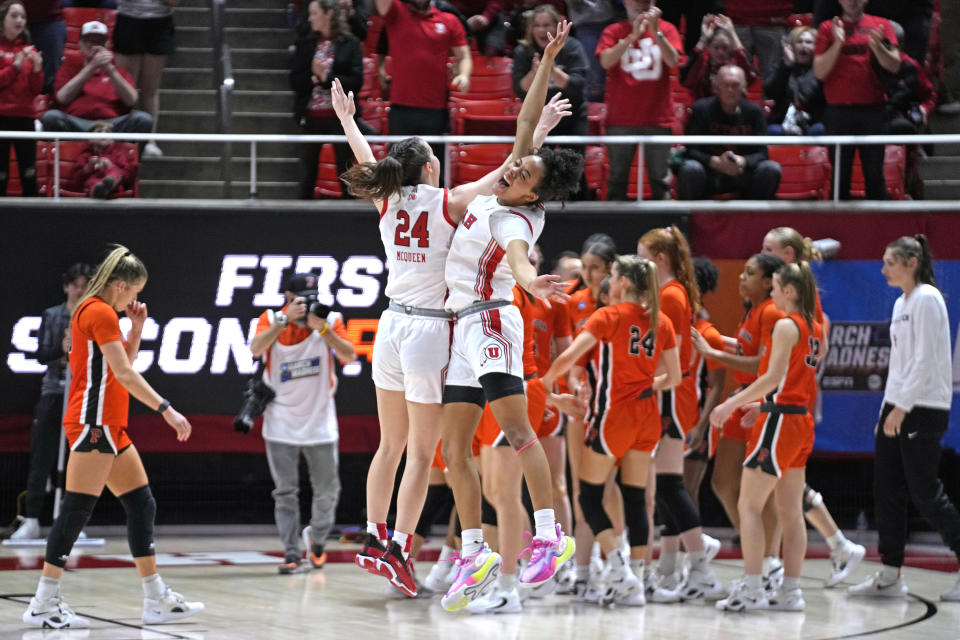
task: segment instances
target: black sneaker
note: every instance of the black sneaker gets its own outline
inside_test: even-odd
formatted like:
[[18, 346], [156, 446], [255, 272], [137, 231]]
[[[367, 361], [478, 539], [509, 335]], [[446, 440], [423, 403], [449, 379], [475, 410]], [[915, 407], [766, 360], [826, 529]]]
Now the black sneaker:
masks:
[[385, 573], [381, 572], [377, 560], [385, 554], [386, 548], [377, 537], [367, 532], [362, 550], [355, 555], [355, 562], [358, 566], [375, 575], [380, 575], [388, 578], [392, 577], [389, 572]]
[[278, 566], [278, 574], [290, 574], [297, 573], [303, 570], [304, 564], [299, 554], [296, 555], [290, 554], [285, 557], [284, 562]]

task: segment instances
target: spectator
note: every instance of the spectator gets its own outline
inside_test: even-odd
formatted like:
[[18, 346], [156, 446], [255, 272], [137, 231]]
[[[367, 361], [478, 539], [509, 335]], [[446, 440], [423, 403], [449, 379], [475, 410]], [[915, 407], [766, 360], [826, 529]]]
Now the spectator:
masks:
[[67, 299], [63, 303], [46, 309], [42, 312], [36, 357], [39, 362], [48, 366], [41, 382], [41, 394], [36, 407], [30, 435], [30, 458], [23, 520], [18, 528], [11, 536], [13, 540], [36, 539], [40, 537], [39, 521], [43, 508], [47, 482], [57, 457], [62, 430], [63, 406], [68, 355], [71, 345], [70, 323], [73, 312], [84, 293], [94, 270], [88, 264], [74, 263], [61, 276], [62, 290]]
[[[23, 3], [19, 0], [8, 0], [0, 6], [0, 131], [34, 131], [34, 100], [41, 90], [43, 82], [43, 68], [42, 55], [31, 43], [30, 34], [26, 27], [27, 17]], [[15, 147], [23, 196], [37, 196], [39, 192], [36, 174], [36, 142], [32, 140], [0, 140], [0, 196], [6, 195], [9, 178], [10, 145]]]
[[899, 72], [895, 75], [883, 72], [881, 76], [885, 81], [887, 97], [887, 126], [889, 133], [897, 135], [910, 135], [923, 132], [927, 128], [929, 115], [935, 107], [937, 98], [934, 88], [922, 66], [905, 53], [901, 51], [900, 56], [901, 63]]
[[761, 77], [766, 77], [777, 65], [781, 59], [782, 40], [786, 33], [787, 18], [792, 12], [794, 4], [793, 0], [725, 0], [725, 14], [736, 24], [735, 31], [745, 48], [748, 60], [753, 61], [756, 55]]
[[[661, 18], [661, 13], [652, 0], [624, 0], [628, 19], [606, 27], [595, 52], [601, 64], [607, 70], [606, 101], [608, 106], [607, 135], [670, 135], [674, 119], [674, 110], [670, 87], [670, 70], [679, 64], [681, 37], [674, 26]], [[637, 145], [608, 145], [610, 167], [607, 200], [625, 200], [630, 171]], [[653, 199], [669, 199], [669, 161], [670, 147], [666, 145], [644, 145], [644, 161]]]
[[[940, 6], [941, 24], [940, 28], [942, 53], [944, 62], [942, 78], [943, 94], [941, 104], [937, 110], [945, 115], [955, 115], [960, 113], [960, 37], [955, 37], [960, 31], [960, 2], [942, 2]], [[949, 37], [942, 37], [945, 33]]]
[[[342, 130], [332, 105], [330, 86], [337, 77], [347, 92], [353, 91], [355, 101], [363, 84], [363, 64], [361, 42], [349, 31], [339, 0], [311, 0], [308, 4], [308, 16], [309, 32], [297, 41], [290, 76], [291, 86], [295, 93], [294, 115], [306, 135], [339, 134]], [[301, 146], [301, 162], [300, 199], [312, 199], [322, 144], [306, 144]], [[347, 144], [334, 144], [338, 176], [346, 170], [354, 157]], [[370, 127], [357, 118], [358, 125], [365, 134], [374, 133]], [[346, 187], [341, 183], [341, 192], [348, 197]]]
[[[106, 199], [119, 188], [132, 184], [134, 168], [129, 162], [126, 150], [113, 140], [105, 139], [90, 140], [75, 162], [72, 177], [71, 190], [82, 192], [93, 198]], [[112, 133], [112, 127], [108, 121], [96, 121], [90, 131], [96, 133]]]
[[[430, 0], [409, 0], [409, 4], [398, 0], [376, 0], [376, 7], [379, 14], [384, 16], [385, 31], [394, 46], [402, 48], [404, 59], [393, 67], [390, 92], [391, 104], [388, 123], [390, 135], [443, 135], [449, 130], [447, 57], [452, 53], [455, 58], [455, 74], [451, 82], [457, 91], [469, 92], [472, 69], [472, 57], [462, 25], [452, 14], [435, 10], [430, 4]], [[445, 159], [442, 145], [432, 145], [435, 155], [441, 160], [441, 172]]]
[[[738, 192], [744, 199], [774, 199], [782, 175], [779, 164], [769, 159], [766, 145], [733, 145], [689, 145], [686, 150], [686, 159], [680, 168], [678, 176], [678, 194], [680, 200], [706, 199], [718, 193]], [[725, 65], [717, 74], [716, 95], [696, 101], [686, 127], [687, 135], [725, 135], [736, 136], [763, 135], [767, 129], [761, 107], [745, 99], [746, 78], [742, 68], [735, 65]]]
[[[818, 31], [813, 68], [817, 78], [822, 81], [827, 104], [824, 117], [827, 133], [834, 135], [869, 135], [882, 133], [885, 126], [885, 87], [870, 61], [873, 57], [886, 72], [897, 73], [900, 67], [900, 56], [894, 31], [888, 20], [863, 13], [866, 0], [841, 0], [844, 15], [820, 24]], [[841, 148], [839, 198], [849, 199], [854, 152], [859, 151], [865, 183], [866, 197], [872, 200], [887, 199], [887, 193], [883, 171], [884, 145], [846, 145]]]
[[504, 21], [501, 14], [505, 7], [505, 0], [451, 0], [451, 4], [466, 17], [469, 33], [477, 39], [478, 49], [485, 56], [496, 56], [503, 55], [506, 47]]
[[[623, 17], [619, 4], [609, 0], [566, 0], [568, 18], [574, 25], [574, 36], [588, 54], [595, 52], [601, 34], [605, 28]], [[589, 66], [584, 91], [585, 100], [591, 102], [604, 102], [605, 71], [596, 56], [588, 55]]]
[[809, 27], [795, 27], [783, 43], [782, 55], [776, 67], [768, 72], [763, 83], [765, 97], [774, 100], [774, 107], [768, 118], [768, 134], [773, 135], [822, 135], [825, 131], [822, 121], [825, 104], [821, 82], [814, 75], [812, 65], [817, 31]]
[[[925, 61], [931, 29], [934, 0], [869, 0], [867, 8], [871, 15], [894, 21], [902, 26], [905, 34], [900, 40], [902, 50], [922, 65]], [[823, 22], [842, 14], [842, 3], [837, 0], [816, 0], [814, 4], [814, 26], [818, 26]], [[953, 0], [941, 0], [940, 5], [941, 14], [955, 8], [958, 4]], [[943, 21], [942, 26], [942, 33], [957, 33], [947, 29], [948, 21]]]
[[683, 51], [689, 52], [693, 50], [695, 46], [702, 36], [702, 26], [705, 15], [719, 10], [723, 3], [719, 0], [664, 0], [661, 4], [664, 20], [678, 26], [681, 24], [681, 18], [685, 19], [686, 26], [683, 43]]
[[686, 64], [679, 70], [679, 80], [690, 92], [695, 101], [711, 95], [715, 85], [714, 78], [720, 68], [728, 64], [733, 64], [742, 68], [746, 79], [746, 86], [752, 85], [758, 75], [752, 64], [747, 58], [745, 50], [738, 37], [733, 23], [727, 16], [707, 14], [703, 19], [700, 38], [693, 50], [688, 50], [688, 58]]
[[137, 90], [130, 74], [126, 69], [114, 65], [112, 52], [105, 48], [107, 28], [102, 22], [92, 21], [82, 25], [79, 46], [83, 63], [68, 60], [58, 71], [55, 86], [55, 100], [62, 110], [54, 109], [47, 111], [41, 119], [45, 131], [89, 131], [96, 120], [108, 120], [116, 133], [149, 133], [152, 129], [152, 118], [148, 113], [132, 109], [137, 100]]
[[509, 51], [525, 37], [526, 22], [530, 11], [540, 5], [547, 4], [553, 6], [559, 16], [565, 16], [567, 8], [564, 0], [512, 0], [507, 6], [504, 15], [504, 22], [506, 29], [506, 47]]
[[313, 494], [310, 524], [302, 533], [309, 561], [314, 568], [322, 568], [326, 558], [323, 546], [333, 524], [340, 488], [338, 469], [338, 426], [334, 397], [336, 382], [331, 351], [343, 362], [351, 362], [356, 359], [354, 346], [346, 339], [346, 331], [340, 314], [326, 310], [321, 317], [309, 311], [304, 296], [317, 294], [317, 277], [312, 274], [294, 274], [285, 284], [286, 303], [281, 315], [268, 310], [261, 315], [250, 348], [255, 357], [264, 356], [263, 382], [277, 394], [264, 411], [263, 430], [268, 464], [274, 483], [275, 520], [285, 551], [284, 562], [277, 568], [280, 574], [296, 573], [302, 566], [300, 547], [299, 459], [302, 452], [307, 463]]
[[63, 16], [63, 6], [60, 0], [23, 0], [23, 5], [26, 10], [28, 18], [27, 27], [31, 35], [33, 42], [42, 54], [44, 78], [43, 92], [48, 93], [52, 92], [57, 72], [62, 60], [66, 38], [66, 26]]
[[[134, 86], [139, 87], [141, 108], [152, 117], [152, 133], [157, 131], [159, 111], [159, 91], [162, 74], [167, 57], [173, 53], [175, 48], [174, 37], [173, 8], [181, 0], [119, 0], [113, 39], [117, 65], [127, 70], [132, 77]], [[155, 141], [149, 141], [143, 148], [144, 156], [162, 156], [162, 152]]]

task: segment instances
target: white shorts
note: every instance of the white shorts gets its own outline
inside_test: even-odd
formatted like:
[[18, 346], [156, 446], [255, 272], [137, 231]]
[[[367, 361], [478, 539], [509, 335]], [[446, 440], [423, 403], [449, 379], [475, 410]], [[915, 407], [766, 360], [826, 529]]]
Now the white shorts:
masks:
[[372, 379], [378, 388], [393, 391], [403, 391], [408, 401], [429, 404], [440, 403], [442, 399], [443, 379], [449, 358], [450, 346], [451, 321], [447, 319], [408, 315], [387, 310], [382, 312], [373, 349]]
[[454, 324], [453, 341], [445, 384], [452, 386], [482, 387], [478, 378], [489, 373], [504, 373], [523, 379], [522, 349], [523, 345], [523, 321], [519, 310], [513, 304], [465, 316]]

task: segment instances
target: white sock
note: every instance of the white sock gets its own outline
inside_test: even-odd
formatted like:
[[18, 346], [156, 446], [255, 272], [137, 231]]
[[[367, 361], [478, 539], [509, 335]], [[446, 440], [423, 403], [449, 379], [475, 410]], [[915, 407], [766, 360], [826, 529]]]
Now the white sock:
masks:
[[39, 601], [44, 601], [59, 597], [60, 589], [60, 580], [55, 578], [41, 576], [36, 593], [36, 599]]
[[577, 581], [586, 581], [589, 576], [589, 565], [576, 565], [576, 577]]
[[145, 597], [150, 599], [157, 600], [163, 596], [166, 586], [158, 573], [155, 573], [142, 579], [143, 592]]
[[461, 534], [462, 544], [462, 557], [468, 557], [479, 552], [483, 545], [483, 536], [482, 529], [464, 529]]
[[762, 589], [762, 576], [758, 574], [745, 574], [745, 581], [746, 585], [749, 589], [754, 591]]
[[661, 575], [670, 575], [676, 572], [676, 568], [677, 552], [661, 552], [659, 563], [658, 570]]
[[381, 528], [377, 522], [367, 521], [367, 532], [378, 539], [383, 544], [386, 540], [386, 528], [385, 523], [381, 530]]
[[784, 577], [782, 587], [782, 591], [786, 592], [789, 591], [800, 588], [800, 577]]
[[409, 541], [410, 536], [409, 534], [400, 532], [395, 530], [393, 536], [393, 541], [397, 543], [401, 551], [403, 559], [406, 560], [409, 554], [408, 539]]
[[553, 540], [557, 538], [556, 527], [555, 513], [553, 509], [542, 509], [534, 512], [535, 528], [537, 537]]
[[706, 563], [705, 551], [701, 550], [702, 551], [697, 551], [689, 552], [688, 554], [690, 561], [690, 566], [693, 568], [699, 568], [703, 567]]
[[451, 547], [444, 544], [441, 549], [438, 561], [444, 561], [451, 557], [457, 551]]
[[644, 559], [630, 559], [630, 567], [633, 573], [638, 577], [642, 579], [644, 572], [645, 567], [645, 563]]
[[516, 588], [517, 583], [516, 574], [501, 573], [498, 579], [498, 587], [504, 591], [510, 591]]
[[882, 565], [880, 573], [880, 580], [881, 584], [886, 585], [892, 584], [894, 582], [900, 577], [900, 568], [886, 565]]
[[831, 551], [833, 551], [845, 543], [847, 539], [845, 537], [843, 533], [838, 529], [836, 533], [831, 536], [826, 538], [826, 541]]

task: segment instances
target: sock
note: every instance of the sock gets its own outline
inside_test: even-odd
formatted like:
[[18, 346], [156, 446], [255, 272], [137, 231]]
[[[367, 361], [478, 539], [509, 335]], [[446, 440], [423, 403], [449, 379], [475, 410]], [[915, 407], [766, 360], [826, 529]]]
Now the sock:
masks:
[[750, 590], [754, 591], [762, 589], [762, 576], [758, 574], [745, 574], [745, 581], [746, 585]]
[[838, 529], [836, 533], [832, 536], [825, 538], [831, 551], [833, 551], [844, 544], [847, 540], [842, 532]]
[[885, 586], [894, 583], [900, 576], [900, 568], [886, 565], [882, 565], [880, 573], [880, 583]]
[[695, 569], [703, 567], [706, 563], [705, 551], [701, 550], [688, 553], [691, 568]]
[[660, 556], [658, 571], [661, 575], [670, 575], [676, 572], [676, 568], [677, 552], [662, 552]]
[[376, 523], [371, 521], [367, 521], [367, 532], [377, 538], [381, 543], [385, 543], [387, 540], [387, 530], [386, 523]]
[[763, 567], [762, 574], [767, 577], [773, 569], [777, 567], [781, 566], [779, 558], [775, 556], [766, 556], [763, 560]]
[[636, 576], [642, 580], [643, 578], [645, 567], [645, 563], [644, 559], [630, 559], [630, 567], [632, 571]]
[[516, 588], [517, 583], [516, 574], [501, 573], [498, 579], [498, 587], [504, 591], [510, 591]]
[[616, 548], [608, 554], [608, 562], [613, 566], [619, 568], [627, 565], [628, 562], [622, 551], [620, 548]]
[[576, 581], [586, 581], [589, 577], [589, 564], [587, 565], [576, 565]]
[[479, 552], [483, 545], [483, 538], [482, 529], [464, 529], [462, 532], [462, 553], [463, 557], [469, 557]]
[[166, 586], [159, 574], [156, 573], [142, 579], [143, 592], [145, 597], [150, 599], [157, 600], [163, 596]]
[[557, 538], [555, 514], [553, 509], [542, 509], [534, 512], [535, 528], [537, 537], [553, 540]]
[[449, 559], [456, 551], [455, 549], [444, 544], [441, 549], [438, 561], [443, 561]]
[[408, 534], [394, 530], [393, 541], [397, 543], [401, 550], [404, 561], [407, 559], [411, 549], [412, 537]]
[[55, 578], [47, 577], [41, 577], [36, 592], [36, 599], [39, 601], [49, 600], [58, 597], [60, 592], [60, 580]]
[[784, 577], [782, 585], [782, 591], [785, 592], [801, 588], [800, 587], [800, 577]]

